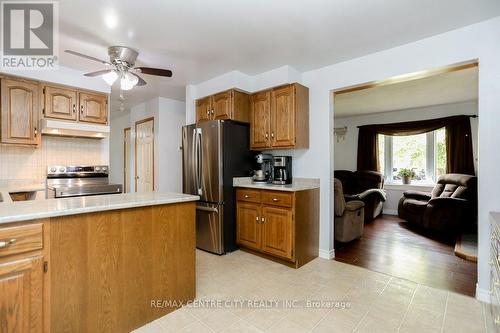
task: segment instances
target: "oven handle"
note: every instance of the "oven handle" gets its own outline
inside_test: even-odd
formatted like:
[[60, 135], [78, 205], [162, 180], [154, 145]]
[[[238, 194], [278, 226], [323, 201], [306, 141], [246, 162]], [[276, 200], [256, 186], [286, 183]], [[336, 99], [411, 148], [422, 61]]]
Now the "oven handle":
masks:
[[87, 192], [85, 193], [74, 193], [64, 194], [64, 192], [63, 191], [57, 192], [56, 190], [56, 194], [55, 198], [75, 197], [86, 196], [98, 195], [111, 194], [118, 194], [122, 193], [122, 190], [120, 189], [116, 189], [118, 190], [112, 192], [110, 191]]

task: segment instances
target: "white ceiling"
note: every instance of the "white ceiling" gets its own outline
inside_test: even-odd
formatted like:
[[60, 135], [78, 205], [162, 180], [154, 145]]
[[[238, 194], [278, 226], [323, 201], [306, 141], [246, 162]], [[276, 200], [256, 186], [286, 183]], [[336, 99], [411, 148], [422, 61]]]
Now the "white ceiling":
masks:
[[[289, 65], [300, 71], [310, 70], [431, 36], [500, 15], [500, 1], [493, 0], [275, 0], [80, 0], [60, 0], [60, 50], [70, 49], [101, 58], [107, 58], [106, 48], [110, 45], [126, 45], [140, 50], [139, 61], [142, 65], [173, 69], [173, 78], [155, 78], [143, 76], [150, 83], [142, 88], [135, 89], [126, 95], [128, 107], [153, 97], [158, 96], [184, 100], [186, 83], [196, 83], [232, 70], [238, 70], [251, 75], [284, 65]], [[89, 71], [101, 69], [102, 65], [60, 52], [61, 65]]]
[[334, 99], [334, 111], [335, 117], [347, 117], [373, 113], [408, 109], [428, 106], [477, 100], [478, 96], [478, 68], [474, 67], [467, 69], [446, 73], [420, 79], [386, 85], [336, 95]]

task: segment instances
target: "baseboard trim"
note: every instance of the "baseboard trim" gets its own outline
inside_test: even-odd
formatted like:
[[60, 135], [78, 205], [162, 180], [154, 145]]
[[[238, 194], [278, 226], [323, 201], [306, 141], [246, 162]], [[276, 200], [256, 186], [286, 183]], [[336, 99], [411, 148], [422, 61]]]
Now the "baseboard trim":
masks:
[[383, 212], [383, 214], [390, 215], [396, 215], [397, 217], [398, 213], [397, 210], [392, 210], [384, 209]]
[[319, 257], [325, 259], [330, 260], [335, 258], [335, 251], [334, 249], [327, 251], [328, 250], [319, 249]]
[[487, 303], [491, 303], [491, 294], [490, 290], [488, 290], [481, 288], [477, 285], [476, 286], [476, 299], [482, 302]]

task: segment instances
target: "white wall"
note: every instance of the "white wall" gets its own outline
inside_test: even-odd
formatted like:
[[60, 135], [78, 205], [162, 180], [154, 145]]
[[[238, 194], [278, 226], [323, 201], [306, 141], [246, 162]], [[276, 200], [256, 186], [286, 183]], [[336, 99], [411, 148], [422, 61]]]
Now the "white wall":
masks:
[[[321, 186], [320, 215], [320, 253], [329, 253], [333, 248], [333, 197], [331, 191], [333, 164], [333, 102], [332, 91], [346, 87], [373, 81], [382, 80], [390, 77], [477, 59], [479, 63], [479, 137], [478, 155], [480, 160], [478, 165], [479, 185], [479, 228], [478, 297], [486, 300], [486, 294], [489, 289], [489, 211], [500, 210], [500, 201], [497, 196], [492, 195], [500, 185], [500, 174], [497, 170], [500, 163], [500, 154], [497, 153], [500, 140], [498, 105], [500, 105], [500, 32], [500, 17], [401, 46], [304, 73], [301, 74], [302, 83], [310, 88], [310, 149], [299, 153], [294, 162], [295, 175], [303, 177], [319, 177]], [[197, 87], [201, 85], [187, 86], [186, 120], [194, 120], [194, 100], [197, 96]], [[232, 88], [224, 86], [219, 88]]]
[[135, 192], [135, 123], [141, 120], [154, 117], [154, 162], [155, 166], [154, 170], [155, 190], [166, 192], [164, 191], [182, 192], [182, 156], [179, 148], [181, 145], [181, 129], [185, 122], [185, 103], [180, 101], [157, 97], [133, 107], [122, 115], [117, 115], [111, 119], [110, 151], [112, 152], [111, 157], [111, 169], [112, 181], [119, 183], [123, 183], [123, 159], [124, 161], [123, 130], [129, 126], [131, 129], [130, 157], [131, 163], [129, 167], [130, 173], [130, 190]]
[[182, 128], [185, 124], [185, 102], [178, 101], [164, 98], [159, 98], [159, 109], [158, 150], [158, 191], [182, 192]]
[[[338, 143], [334, 137], [334, 170], [348, 170], [355, 171], [357, 162], [357, 153], [359, 126], [371, 124], [381, 124], [408, 121], [430, 119], [450, 116], [455, 115], [477, 115], [478, 111], [478, 105], [477, 101], [471, 101], [459, 103], [447, 104], [402, 110], [348, 117], [334, 118], [335, 127], [347, 127], [347, 132], [344, 139], [340, 139]], [[409, 187], [396, 185], [397, 186], [386, 186], [387, 195], [387, 199], [384, 205], [384, 213], [389, 214], [397, 214], [397, 206], [402, 193]], [[474, 162], [477, 167], [477, 161], [478, 137], [477, 133], [478, 127], [478, 118], [471, 118], [471, 127], [473, 144]], [[433, 187], [424, 186], [416, 188], [421, 191], [427, 191]]]
[[128, 110], [118, 115], [114, 115], [110, 119], [110, 126], [111, 128], [109, 138], [109, 144], [112, 152], [109, 157], [110, 165], [110, 182], [120, 184], [124, 184], [124, 129], [130, 127], [130, 111]]

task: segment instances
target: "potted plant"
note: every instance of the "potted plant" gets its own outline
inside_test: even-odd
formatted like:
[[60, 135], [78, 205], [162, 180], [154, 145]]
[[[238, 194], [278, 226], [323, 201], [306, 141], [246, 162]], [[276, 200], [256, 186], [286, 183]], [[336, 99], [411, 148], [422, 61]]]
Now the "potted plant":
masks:
[[399, 175], [402, 179], [403, 184], [410, 184], [411, 180], [412, 179], [416, 176], [415, 172], [411, 169], [403, 168], [401, 168], [398, 173], [398, 177]]

